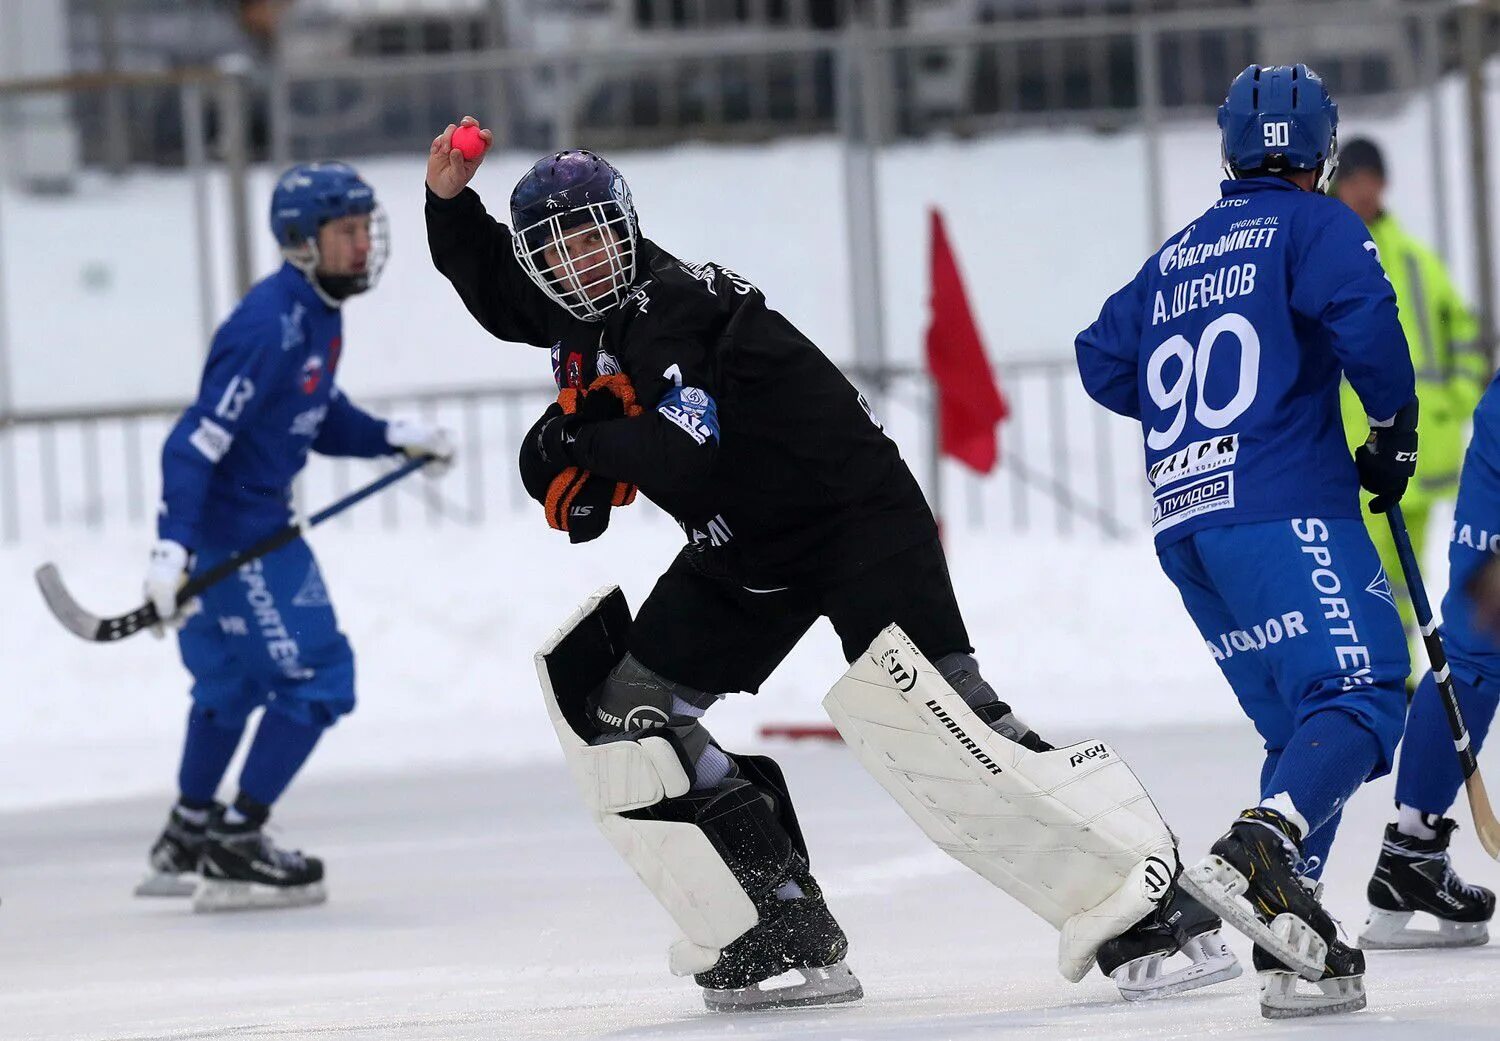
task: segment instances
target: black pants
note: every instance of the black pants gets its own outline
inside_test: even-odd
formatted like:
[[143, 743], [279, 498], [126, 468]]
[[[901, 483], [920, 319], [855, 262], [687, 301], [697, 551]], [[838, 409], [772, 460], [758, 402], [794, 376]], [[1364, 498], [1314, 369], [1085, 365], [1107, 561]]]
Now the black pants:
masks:
[[941, 544], [934, 540], [878, 562], [855, 576], [824, 584], [758, 592], [697, 571], [687, 550], [679, 554], [644, 602], [631, 629], [629, 650], [642, 665], [668, 680], [708, 693], [756, 692], [818, 618], [828, 616], [841, 641], [845, 659], [853, 662], [888, 624], [897, 623], [931, 662], [951, 653], [973, 653], [956, 601]]

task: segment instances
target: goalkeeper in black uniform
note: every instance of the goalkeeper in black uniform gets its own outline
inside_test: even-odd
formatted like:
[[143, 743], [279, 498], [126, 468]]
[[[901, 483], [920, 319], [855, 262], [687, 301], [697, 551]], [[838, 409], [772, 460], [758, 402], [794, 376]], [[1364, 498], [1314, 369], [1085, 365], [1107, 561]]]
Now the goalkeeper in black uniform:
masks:
[[[616, 168], [590, 151], [567, 151], [544, 157], [520, 180], [510, 199], [510, 228], [492, 219], [469, 184], [479, 164], [451, 146], [452, 125], [432, 143], [427, 174], [426, 220], [432, 258], [478, 321], [497, 338], [550, 349], [560, 397], [528, 432], [520, 451], [523, 480], [554, 526], [580, 542], [603, 534], [612, 510], [632, 501], [636, 488], [679, 521], [688, 538], [630, 624], [621, 655], [588, 691], [582, 738], [595, 745], [651, 734], [669, 742], [689, 790], [623, 815], [690, 823], [709, 843], [684, 854], [683, 874], [668, 885], [650, 877], [680, 870], [663, 849], [651, 870], [623, 852], [690, 937], [672, 950], [673, 971], [693, 973], [715, 1009], [834, 1002], [859, 998], [860, 984], [842, 963], [848, 942], [821, 899], [779, 770], [768, 758], [725, 753], [699, 721], [728, 692], [755, 692], [819, 617], [828, 616], [852, 662], [893, 622], [994, 733], [1029, 749], [1047, 750], [980, 676], [952, 588], [934, 519], [913, 475], [863, 399], [837, 368], [745, 279], [719, 264], [685, 264], [642, 236], [628, 187]], [[748, 927], [705, 943], [687, 923], [680, 905], [699, 852], [745, 903]], [[1159, 926], [1156, 913], [1131, 934], [1158, 935], [1147, 946], [1176, 951], [1186, 935]], [[792, 969], [804, 982], [775, 990], [761, 984]], [[1216, 929], [1218, 922], [1197, 908], [1194, 936]]]

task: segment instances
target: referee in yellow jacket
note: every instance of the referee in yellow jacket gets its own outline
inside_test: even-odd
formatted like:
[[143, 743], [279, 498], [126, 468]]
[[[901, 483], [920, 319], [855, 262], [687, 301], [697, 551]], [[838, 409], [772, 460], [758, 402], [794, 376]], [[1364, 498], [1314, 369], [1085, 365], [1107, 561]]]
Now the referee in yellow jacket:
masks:
[[[1408, 233], [1385, 208], [1386, 168], [1380, 149], [1369, 139], [1356, 138], [1340, 146], [1334, 193], [1365, 222], [1394, 292], [1417, 378], [1420, 458], [1415, 481], [1401, 501], [1417, 557], [1423, 556], [1428, 522], [1434, 503], [1454, 498], [1468, 423], [1492, 372], [1477, 320], [1467, 308], [1440, 257]], [[1415, 619], [1385, 517], [1366, 516], [1367, 525], [1383, 562], [1405, 624], [1410, 627]], [[1351, 446], [1364, 442], [1370, 423], [1347, 381], [1343, 386], [1342, 413]]]

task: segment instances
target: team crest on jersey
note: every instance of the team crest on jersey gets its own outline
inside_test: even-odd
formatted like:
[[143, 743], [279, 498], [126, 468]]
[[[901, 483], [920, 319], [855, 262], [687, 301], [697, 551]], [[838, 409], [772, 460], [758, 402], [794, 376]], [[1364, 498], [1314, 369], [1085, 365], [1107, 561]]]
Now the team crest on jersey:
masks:
[[280, 315], [281, 331], [281, 349], [285, 352], [300, 346], [304, 342], [305, 336], [302, 326], [302, 321], [305, 316], [305, 306], [299, 301], [295, 301], [289, 314]]
[[582, 355], [577, 352], [569, 352], [565, 370], [565, 382], [559, 383], [560, 387], [579, 389], [583, 388]]
[[700, 388], [692, 387], [674, 387], [662, 400], [657, 410], [661, 415], [684, 431], [700, 445], [706, 444], [709, 439], [717, 439], [720, 435], [716, 404], [713, 398]]
[[622, 370], [618, 358], [602, 347], [597, 351], [595, 367], [596, 376], [606, 376], [620, 374]]
[[324, 369], [324, 363], [321, 357], [312, 354], [303, 364], [300, 377], [300, 383], [303, 394], [310, 395], [315, 392], [322, 381]]

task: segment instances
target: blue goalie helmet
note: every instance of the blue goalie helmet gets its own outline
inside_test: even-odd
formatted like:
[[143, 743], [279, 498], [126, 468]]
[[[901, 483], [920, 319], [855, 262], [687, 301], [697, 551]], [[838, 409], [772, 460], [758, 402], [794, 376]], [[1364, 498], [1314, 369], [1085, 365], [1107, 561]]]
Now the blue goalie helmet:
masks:
[[1218, 113], [1224, 167], [1231, 179], [1263, 173], [1280, 174], [1295, 170], [1319, 171], [1318, 190], [1325, 190], [1336, 166], [1338, 111], [1321, 78], [1304, 64], [1272, 66], [1250, 65], [1235, 78]]
[[583, 150], [568, 150], [541, 158], [518, 182], [509, 199], [514, 252], [523, 269], [549, 298], [577, 318], [596, 322], [625, 299], [634, 281], [639, 238], [637, 218], [629, 187], [619, 171], [599, 155]]
[[[321, 162], [296, 165], [281, 175], [271, 196], [270, 227], [286, 258], [305, 273], [322, 294], [336, 302], [372, 287], [378, 280], [388, 254], [389, 241], [386, 220], [372, 189], [351, 165], [340, 162]], [[362, 270], [332, 273], [320, 270], [318, 231], [327, 223], [344, 217], [369, 215], [369, 241]]]

